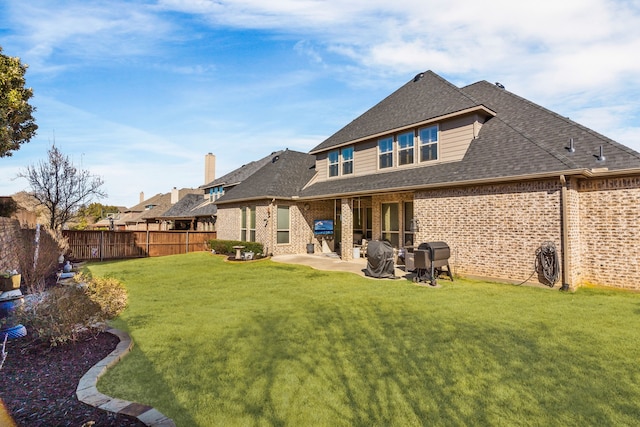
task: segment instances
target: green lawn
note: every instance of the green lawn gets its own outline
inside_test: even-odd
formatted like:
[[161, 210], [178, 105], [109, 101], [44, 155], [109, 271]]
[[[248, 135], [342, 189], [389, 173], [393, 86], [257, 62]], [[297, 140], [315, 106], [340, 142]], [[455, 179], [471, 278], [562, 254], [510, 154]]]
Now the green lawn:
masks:
[[206, 252], [184, 255], [89, 265], [93, 275], [109, 275], [122, 279], [129, 293], [129, 307], [113, 325], [129, 332], [135, 343], [134, 350], [101, 379], [98, 389], [110, 395], [151, 405], [183, 426], [264, 426], [481, 425], [502, 426], [525, 425], [636, 425], [640, 419], [640, 294], [584, 289], [572, 294], [553, 290], [458, 280], [453, 283], [441, 279], [441, 288], [420, 287], [404, 280], [371, 280], [347, 273], [317, 271], [307, 267], [279, 264], [266, 260], [248, 263], [228, 263]]

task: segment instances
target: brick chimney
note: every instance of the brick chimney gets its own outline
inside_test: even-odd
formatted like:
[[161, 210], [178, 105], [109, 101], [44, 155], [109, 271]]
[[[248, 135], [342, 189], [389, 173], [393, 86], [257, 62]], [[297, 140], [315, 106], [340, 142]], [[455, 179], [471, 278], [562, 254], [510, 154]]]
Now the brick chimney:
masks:
[[173, 187], [172, 191], [171, 189], [171, 204], [174, 204], [178, 202], [179, 200], [179, 191], [176, 187]]
[[208, 184], [215, 180], [215, 155], [211, 153], [207, 153], [205, 157], [205, 177], [204, 175], [205, 180], [204, 184]]
[[140, 192], [139, 199], [139, 203], [141, 203], [145, 200], [144, 197], [144, 192]]

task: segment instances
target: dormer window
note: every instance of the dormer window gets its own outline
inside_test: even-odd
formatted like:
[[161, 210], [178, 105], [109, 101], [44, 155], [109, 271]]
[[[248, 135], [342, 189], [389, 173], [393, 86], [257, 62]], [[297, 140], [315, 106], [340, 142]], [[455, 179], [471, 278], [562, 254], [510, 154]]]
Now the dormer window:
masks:
[[151, 204], [145, 206], [145, 210], [149, 210], [155, 207], [157, 205]]
[[419, 136], [420, 162], [430, 161], [433, 160], [437, 160], [438, 156], [438, 126], [430, 126], [419, 130]]

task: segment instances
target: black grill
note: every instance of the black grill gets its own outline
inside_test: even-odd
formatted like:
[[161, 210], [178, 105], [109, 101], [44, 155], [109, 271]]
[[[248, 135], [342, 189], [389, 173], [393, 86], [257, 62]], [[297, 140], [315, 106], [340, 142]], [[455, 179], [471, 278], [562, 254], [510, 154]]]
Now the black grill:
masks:
[[[453, 282], [453, 277], [448, 262], [450, 255], [450, 249], [447, 243], [441, 242], [431, 242], [421, 243], [414, 252], [414, 266], [416, 270], [416, 276], [413, 281], [427, 282], [428, 280], [434, 287], [437, 283], [437, 278], [442, 274], [447, 274]], [[442, 269], [446, 266], [446, 270]]]

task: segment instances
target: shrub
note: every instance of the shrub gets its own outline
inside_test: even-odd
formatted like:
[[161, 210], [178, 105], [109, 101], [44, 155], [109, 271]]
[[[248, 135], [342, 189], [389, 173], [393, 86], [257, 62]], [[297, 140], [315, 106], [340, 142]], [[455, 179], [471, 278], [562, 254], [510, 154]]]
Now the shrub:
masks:
[[87, 283], [80, 283], [72, 285], [58, 286], [44, 293], [33, 295], [17, 314], [21, 323], [31, 327], [36, 337], [54, 346], [76, 340], [83, 331], [92, 330], [103, 330], [105, 321], [113, 318], [123, 311], [127, 304], [127, 297], [126, 292], [120, 282], [112, 278], [90, 278], [80, 275], [79, 279], [87, 279]]
[[127, 296], [126, 289], [117, 279], [109, 277], [103, 278], [97, 277], [93, 279], [81, 274], [75, 278], [78, 283], [86, 283], [85, 291], [91, 301], [99, 306], [102, 315], [106, 320], [114, 318], [122, 312], [127, 307]]
[[248, 252], [250, 251], [257, 255], [263, 255], [264, 251], [263, 244], [256, 242], [250, 242], [230, 240], [209, 240], [208, 242], [209, 248], [215, 251], [215, 253], [222, 254], [235, 254], [235, 249], [232, 248], [235, 246], [243, 246], [245, 247], [244, 251]]
[[31, 327], [33, 332], [37, 338], [48, 342], [53, 346], [71, 341], [76, 341], [80, 332], [86, 328], [89, 320], [94, 318], [99, 311], [98, 305], [89, 300], [82, 288], [75, 286], [63, 286], [54, 288], [45, 293], [40, 294], [29, 300], [18, 314], [19, 321], [24, 324]]
[[[45, 288], [45, 279], [55, 273], [58, 266], [58, 258], [62, 250], [59, 241], [59, 237], [42, 227], [39, 233], [35, 230], [23, 229], [21, 231], [20, 241], [15, 247], [22, 275], [22, 279], [29, 293], [35, 293], [42, 292]], [[38, 240], [36, 242], [36, 236], [38, 236]]]

